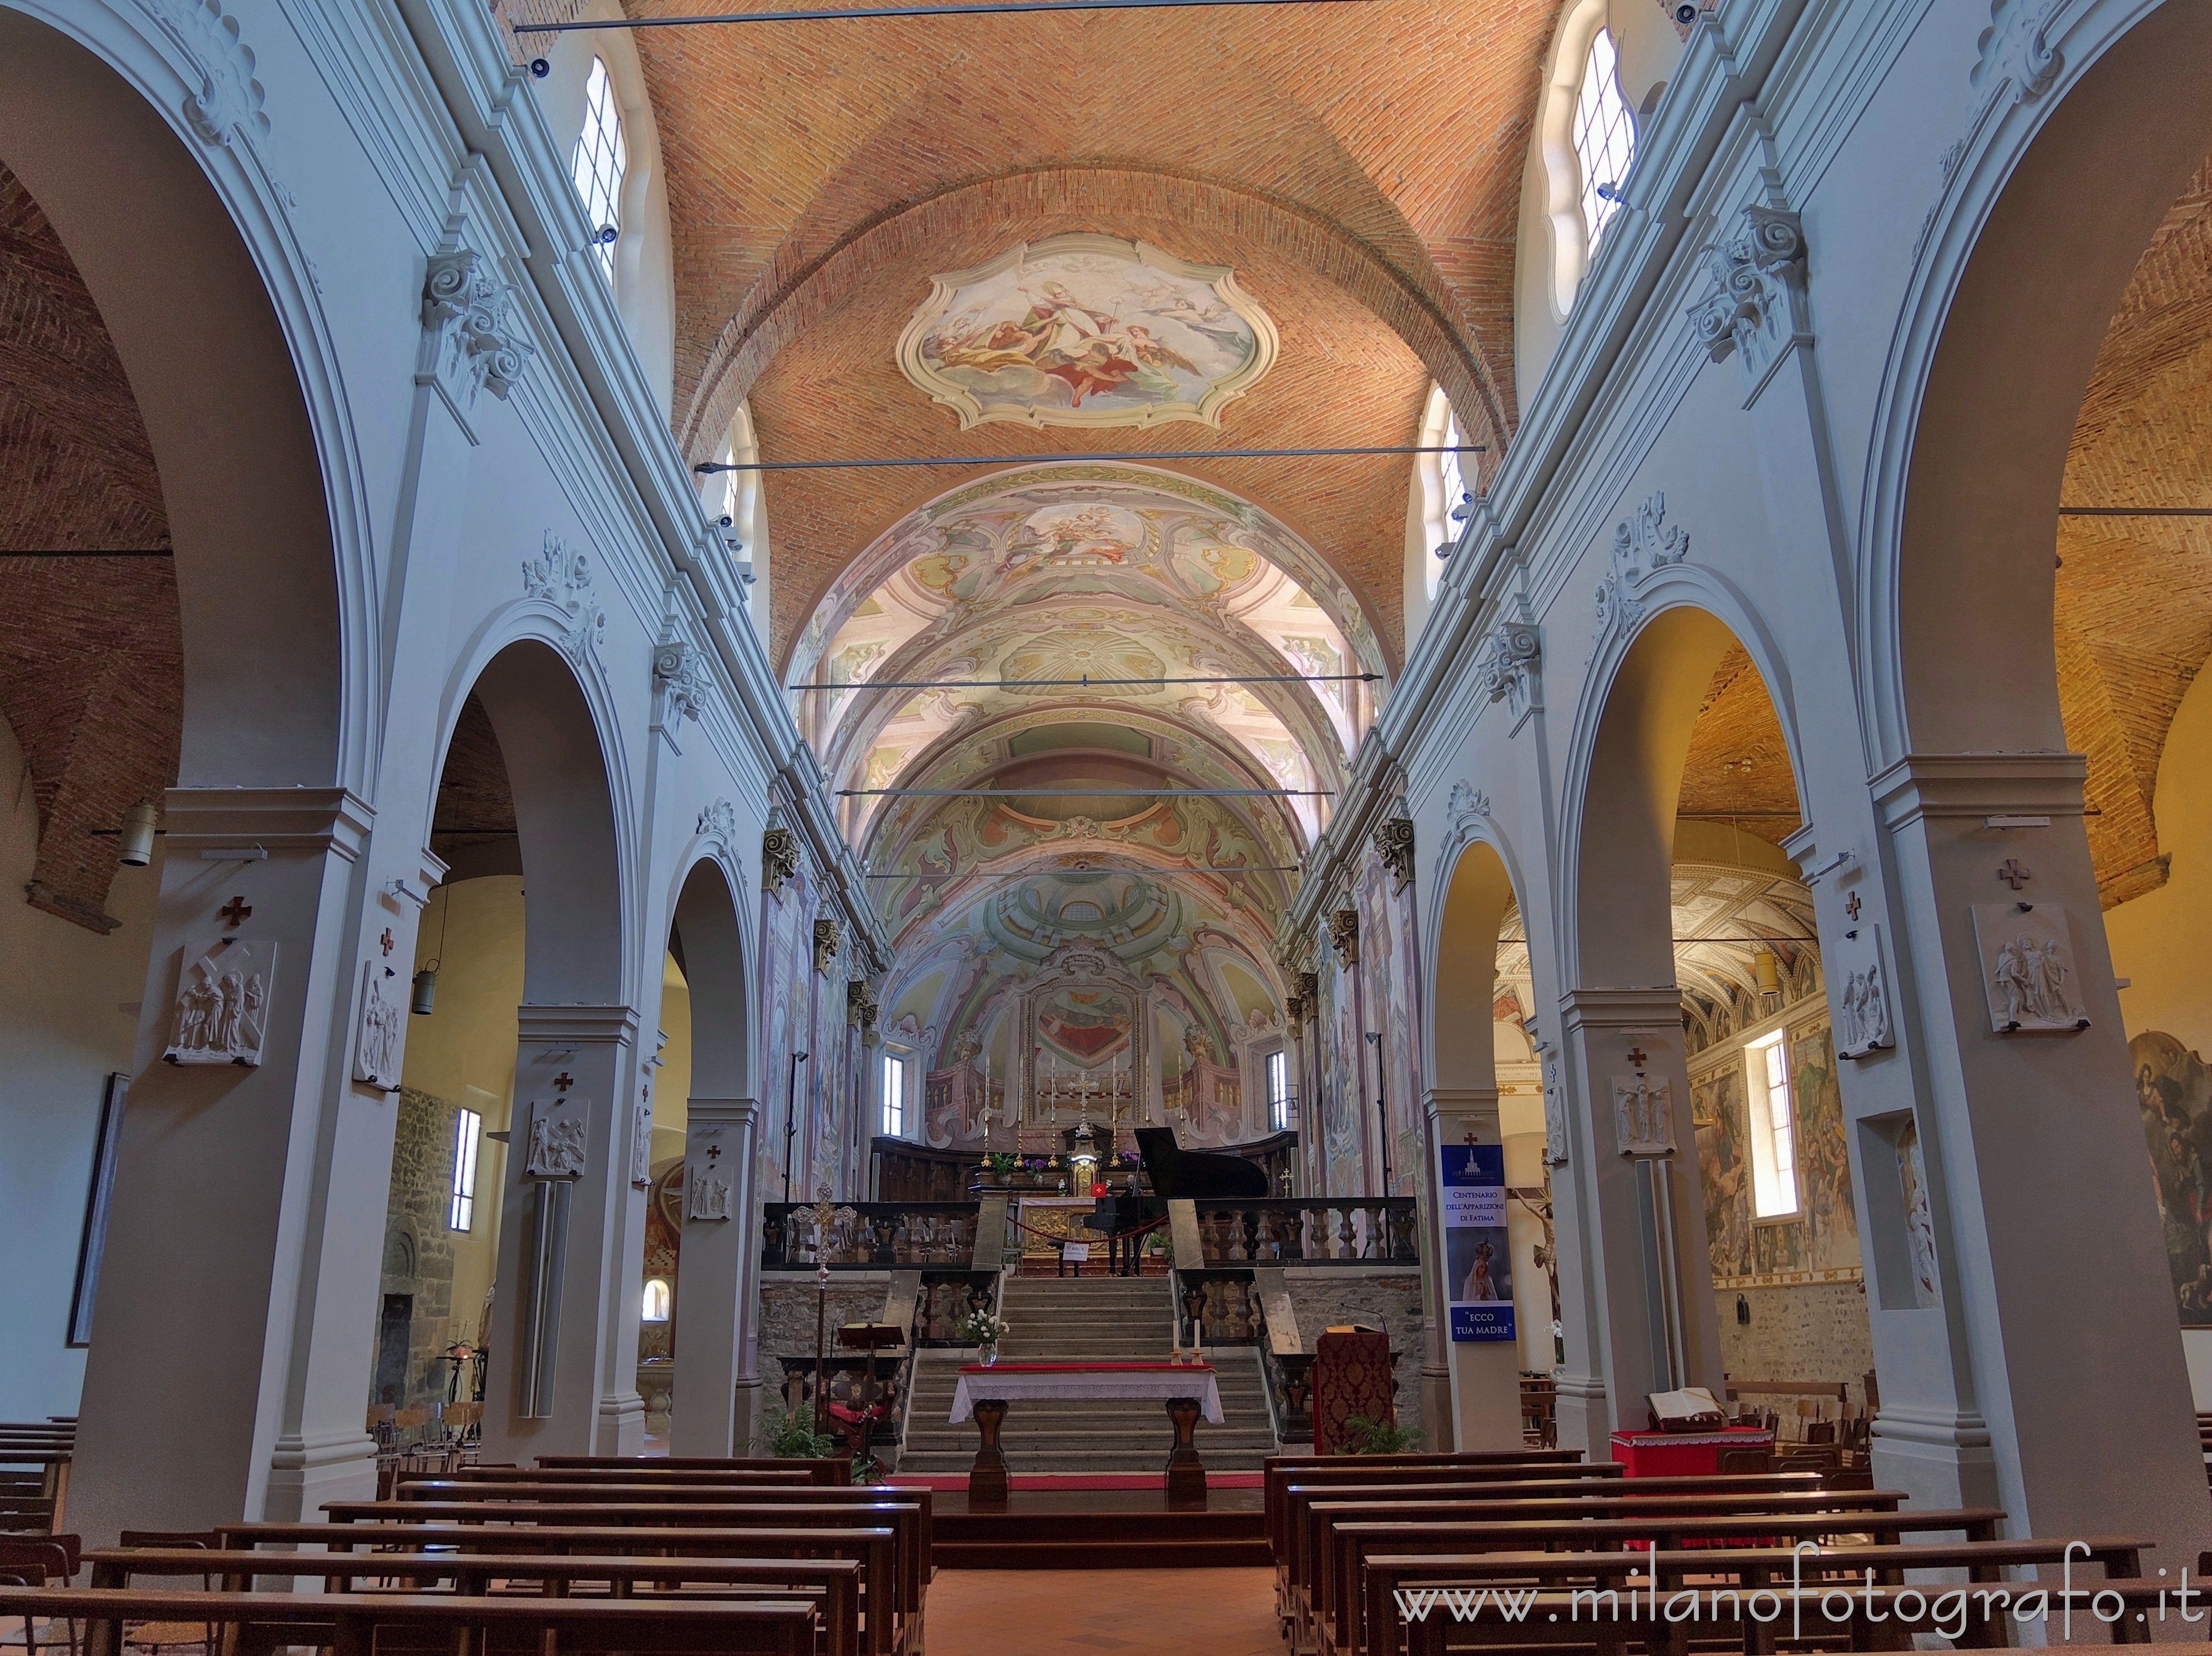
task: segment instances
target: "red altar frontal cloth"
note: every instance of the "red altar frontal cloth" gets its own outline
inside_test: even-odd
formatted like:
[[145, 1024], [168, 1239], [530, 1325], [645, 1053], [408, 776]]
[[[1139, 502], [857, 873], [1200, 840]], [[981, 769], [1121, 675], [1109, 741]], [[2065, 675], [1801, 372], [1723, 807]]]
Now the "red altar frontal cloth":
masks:
[[1611, 1458], [1625, 1466], [1626, 1476], [1712, 1476], [1717, 1472], [1720, 1455], [1724, 1449], [1744, 1448], [1772, 1451], [1774, 1437], [1771, 1431], [1759, 1427], [1733, 1427], [1693, 1433], [1621, 1432], [1610, 1434]]
[[1370, 1330], [1322, 1333], [1316, 1341], [1310, 1376], [1315, 1450], [1319, 1454], [1334, 1454], [1345, 1449], [1346, 1436], [1345, 1422], [1352, 1416], [1363, 1416], [1379, 1423], [1395, 1423], [1395, 1393], [1388, 1334]]

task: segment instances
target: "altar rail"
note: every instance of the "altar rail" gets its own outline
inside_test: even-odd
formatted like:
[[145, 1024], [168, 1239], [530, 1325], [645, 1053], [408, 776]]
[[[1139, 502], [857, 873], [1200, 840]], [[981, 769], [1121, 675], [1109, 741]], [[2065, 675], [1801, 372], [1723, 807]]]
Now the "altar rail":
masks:
[[[974, 1257], [979, 1208], [976, 1202], [866, 1202], [839, 1204], [829, 1229], [825, 1260], [830, 1269], [969, 1269]], [[823, 1258], [817, 1242], [817, 1226], [811, 1204], [769, 1203], [763, 1207], [762, 1269], [771, 1271], [813, 1269]]]
[[1207, 1265], [1418, 1263], [1416, 1204], [1413, 1197], [1362, 1197], [1334, 1199], [1203, 1200], [1195, 1203], [1202, 1257]]

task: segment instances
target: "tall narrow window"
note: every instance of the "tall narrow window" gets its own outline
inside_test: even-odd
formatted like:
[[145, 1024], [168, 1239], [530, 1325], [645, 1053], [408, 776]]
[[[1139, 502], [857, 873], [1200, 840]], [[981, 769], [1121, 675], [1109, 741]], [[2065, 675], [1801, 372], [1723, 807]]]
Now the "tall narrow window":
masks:
[[1618, 85], [1615, 50], [1608, 31], [1601, 29], [1595, 36], [1586, 61], [1574, 120], [1572, 140], [1581, 174], [1581, 204], [1588, 253], [1592, 259], [1618, 204], [1618, 189], [1628, 173], [1635, 151], [1634, 121]]
[[908, 1104], [908, 1061], [902, 1056], [887, 1053], [883, 1059], [881, 1131], [885, 1136], [904, 1136]]
[[1784, 1033], [1778, 1031], [1746, 1047], [1755, 1218], [1762, 1219], [1794, 1217], [1801, 1208], [1795, 1161], [1795, 1126], [1787, 1043]]
[[592, 234], [594, 251], [610, 283], [614, 277], [615, 238], [620, 231], [620, 197], [628, 160], [619, 107], [603, 59], [593, 58], [587, 82], [586, 119], [573, 158], [572, 175]]
[[1266, 1056], [1266, 1081], [1272, 1129], [1278, 1132], [1288, 1130], [1291, 1125], [1290, 1114], [1291, 1105], [1287, 1050], [1279, 1049]]
[[1455, 450], [1464, 441], [1455, 411], [1449, 411], [1440, 446], [1444, 451], [1437, 455], [1445, 527], [1443, 538], [1447, 544], [1455, 541], [1462, 524], [1454, 514], [1458, 512], [1468, 492], [1461, 454]]
[[472, 1227], [481, 1116], [464, 1108], [457, 1112], [453, 1167], [448, 1227], [454, 1232], [469, 1232]]

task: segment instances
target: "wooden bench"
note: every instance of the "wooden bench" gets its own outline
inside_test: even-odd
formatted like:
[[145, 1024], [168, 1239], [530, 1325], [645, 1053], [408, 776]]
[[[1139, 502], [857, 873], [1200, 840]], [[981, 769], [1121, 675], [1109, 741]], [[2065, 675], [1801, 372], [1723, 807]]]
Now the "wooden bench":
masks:
[[848, 1559], [860, 1563], [866, 1643], [877, 1656], [920, 1644], [920, 1609], [903, 1591], [899, 1533], [891, 1526], [658, 1530], [643, 1526], [508, 1528], [496, 1525], [411, 1525], [240, 1523], [217, 1526], [226, 1549], [253, 1557], [257, 1544], [328, 1543], [331, 1551], [317, 1555], [319, 1573], [331, 1557], [359, 1556], [380, 1565], [386, 1559], [436, 1547], [459, 1556], [629, 1558], [653, 1561], [665, 1580], [668, 1560], [739, 1558], [786, 1560]]
[[456, 1597], [494, 1596], [495, 1584], [527, 1583], [545, 1597], [571, 1597], [579, 1585], [605, 1584], [610, 1598], [664, 1598], [672, 1590], [704, 1586], [745, 1589], [714, 1596], [761, 1600], [798, 1593], [819, 1601], [826, 1656], [859, 1656], [862, 1649], [860, 1560], [804, 1560], [790, 1558], [658, 1560], [613, 1557], [386, 1553], [374, 1556], [164, 1549], [102, 1549], [87, 1554], [93, 1588], [129, 1588], [139, 1576], [218, 1576], [224, 1592], [250, 1592], [257, 1577], [321, 1577], [326, 1594], [354, 1591], [356, 1581], [451, 1582]]
[[[602, 1489], [561, 1491], [564, 1499], [532, 1502], [476, 1499], [325, 1503], [324, 1509], [334, 1524], [368, 1522], [617, 1525], [629, 1524], [732, 1528], [753, 1524], [799, 1523], [835, 1525], [841, 1513], [872, 1515], [850, 1519], [854, 1524], [890, 1523], [902, 1537], [902, 1572], [915, 1584], [913, 1606], [918, 1611], [931, 1572], [933, 1497], [928, 1489], [900, 1489], [894, 1500], [871, 1486], [830, 1488], [761, 1486], [714, 1492], [712, 1502], [665, 1499], [660, 1492], [642, 1499], [623, 1500]], [[802, 1519], [786, 1516], [800, 1511], [817, 1515]]]
[[[688, 1603], [525, 1597], [459, 1599], [449, 1595], [280, 1593], [0, 1587], [0, 1616], [81, 1617], [88, 1623], [87, 1656], [122, 1656], [121, 1635], [125, 1621], [177, 1622], [268, 1629], [258, 1642], [274, 1649], [292, 1642], [325, 1642], [284, 1638], [284, 1631], [325, 1635], [335, 1656], [371, 1656], [398, 1647], [426, 1651], [467, 1650], [456, 1636], [473, 1629], [480, 1635], [483, 1656], [492, 1647], [554, 1656], [564, 1652], [653, 1652], [657, 1656], [741, 1653], [763, 1656], [814, 1656], [816, 1610], [813, 1604], [792, 1600]], [[416, 1635], [413, 1640], [379, 1638], [387, 1629]]]
[[1638, 1479], [1631, 1483], [1597, 1481], [1532, 1480], [1485, 1483], [1370, 1482], [1294, 1482], [1285, 1490], [1282, 1503], [1286, 1541], [1279, 1556], [1279, 1576], [1286, 1581], [1303, 1562], [1312, 1504], [1319, 1501], [1504, 1501], [1596, 1498], [1653, 1498], [1691, 1495], [1816, 1494], [1826, 1487], [1817, 1473], [1790, 1472], [1759, 1474], [1720, 1474]]
[[[1687, 1656], [1693, 1641], [1711, 1648], [1719, 1640], [1750, 1656], [1763, 1656], [1801, 1631], [1832, 1650], [1840, 1644], [1855, 1652], [1911, 1650], [1915, 1629], [1951, 1636], [1956, 1649], [2001, 1649], [2021, 1599], [2047, 1594], [2038, 1625], [2049, 1629], [2052, 1645], [2076, 1642], [2092, 1628], [2109, 1630], [2112, 1643], [2149, 1643], [2158, 1625], [2174, 1626], [2179, 1613], [2160, 1603], [2175, 1591], [2172, 1583], [2111, 1580], [2075, 1586], [2069, 1594], [2043, 1582], [1881, 1584], [1796, 1591], [1786, 1584], [1765, 1590], [1773, 1614], [1761, 1618], [1752, 1610], [1752, 1593], [1739, 1588], [1701, 1586], [1658, 1593], [1656, 1600], [1641, 1597], [1637, 1619], [1629, 1619], [1624, 1593], [1618, 1615], [1589, 1591], [1516, 1594], [1506, 1609], [1492, 1599], [1471, 1606], [1465, 1619], [1449, 1608], [1409, 1624], [1405, 1656], [1444, 1656], [1450, 1651], [1559, 1643], [1589, 1647], [1607, 1656], [1638, 1643], [1649, 1656]], [[2118, 1601], [2109, 1622], [2094, 1606], [2108, 1599]], [[1955, 1596], [1957, 1604], [1934, 1616], [1936, 1604]]]
[[[1334, 1490], [1306, 1502], [1302, 1522], [1293, 1527], [1287, 1592], [1294, 1619], [1310, 1623], [1336, 1604], [1339, 1586], [1357, 1592], [1357, 1559], [1347, 1565], [1340, 1556], [1345, 1532], [1363, 1532], [1376, 1523], [1593, 1523], [1613, 1519], [1647, 1522], [1774, 1516], [1884, 1513], [1894, 1511], [1905, 1496], [1899, 1491], [1843, 1492], [1774, 1487], [1773, 1480], [1803, 1475], [1746, 1475], [1753, 1486], [1729, 1493], [1630, 1494], [1615, 1490], [1640, 1487], [1647, 1479], [1577, 1497], [1499, 1498], [1494, 1491], [1445, 1498], [1423, 1489], [1415, 1500], [1397, 1490], [1378, 1498], [1341, 1499]], [[1831, 1521], [1831, 1531], [1846, 1527]]]
[[1350, 1648], [1359, 1640], [1362, 1613], [1359, 1589], [1364, 1557], [1382, 1554], [1458, 1554], [1491, 1550], [1595, 1552], [1634, 1549], [1680, 1549], [1684, 1542], [1784, 1544], [1850, 1536], [1896, 1543], [1905, 1534], [1962, 1531], [1967, 1539], [1992, 1539], [2002, 1510], [1984, 1508], [1909, 1513], [1894, 1510], [1894, 1492], [1875, 1492], [1893, 1503], [1890, 1510], [1875, 1507], [1663, 1513], [1640, 1511], [1616, 1517], [1512, 1519], [1484, 1516], [1354, 1518], [1332, 1522], [1310, 1579], [1296, 1598], [1303, 1648]]
[[592, 1468], [496, 1465], [465, 1466], [441, 1476], [457, 1481], [488, 1482], [609, 1483], [629, 1482], [696, 1483], [754, 1481], [767, 1474], [776, 1481], [801, 1480], [819, 1487], [848, 1487], [840, 1463], [824, 1460], [781, 1459], [737, 1464], [721, 1467], [664, 1466], [654, 1461], [627, 1462], [617, 1466]]
[[1491, 1464], [1444, 1458], [1409, 1464], [1391, 1464], [1399, 1458], [1341, 1456], [1311, 1462], [1273, 1457], [1267, 1464], [1263, 1496], [1267, 1537], [1279, 1559], [1287, 1546], [1286, 1492], [1292, 1486], [1332, 1483], [1389, 1484], [1409, 1487], [1427, 1483], [1517, 1483], [1546, 1482], [1598, 1484], [1620, 1482], [1626, 1469], [1616, 1462], [1523, 1464]]
[[[1784, 1548], [1705, 1549], [1662, 1552], [1498, 1553], [1453, 1556], [1378, 1554], [1364, 1557], [1361, 1586], [1367, 1656], [1403, 1656], [1406, 1622], [1400, 1613], [1398, 1594], [1402, 1591], [1476, 1587], [1502, 1583], [1535, 1584], [1553, 1592], [1585, 1585], [1620, 1587], [1633, 1579], [1656, 1580], [1663, 1597], [1690, 1576], [1725, 1577], [1747, 1588], [1800, 1580], [1811, 1584], [1841, 1577], [1857, 1584], [1870, 1569], [1882, 1583], [1899, 1584], [1908, 1569], [1963, 1569], [1971, 1582], [1995, 1581], [2002, 1569], [2063, 1562], [2068, 1543], [2046, 1539], [1838, 1547], [1802, 1556]], [[2086, 1559], [2110, 1578], [2136, 1577], [2147, 1542], [2128, 1538], [2091, 1538]]]
[[747, 1470], [799, 1464], [813, 1470], [821, 1482], [842, 1486], [850, 1483], [852, 1457], [842, 1453], [818, 1458], [751, 1458], [543, 1456], [536, 1458], [537, 1467], [551, 1470], [617, 1470], [643, 1467], [668, 1470]]

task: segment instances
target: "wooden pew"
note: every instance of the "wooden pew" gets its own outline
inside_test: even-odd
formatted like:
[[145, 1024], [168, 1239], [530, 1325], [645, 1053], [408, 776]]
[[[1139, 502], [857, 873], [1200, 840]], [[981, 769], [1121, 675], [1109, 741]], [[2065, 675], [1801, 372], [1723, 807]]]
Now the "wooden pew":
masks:
[[708, 1503], [746, 1499], [756, 1490], [794, 1492], [804, 1500], [880, 1497], [883, 1490], [878, 1486], [849, 1486], [834, 1489], [814, 1484], [802, 1476], [751, 1474], [741, 1482], [692, 1482], [666, 1480], [608, 1483], [595, 1482], [519, 1482], [461, 1480], [440, 1473], [404, 1475], [396, 1484], [392, 1500], [487, 1502], [538, 1502], [587, 1500], [647, 1501], [673, 1503]]
[[1690, 1519], [1893, 1512], [1904, 1497], [1899, 1491], [1841, 1492], [1774, 1484], [1777, 1478], [1802, 1478], [1802, 1474], [1741, 1475], [1750, 1486], [1723, 1493], [1677, 1492], [1631, 1493], [1656, 1480], [1636, 1480], [1601, 1493], [1567, 1497], [1500, 1495], [1495, 1488], [1450, 1497], [1430, 1490], [1345, 1499], [1334, 1489], [1305, 1503], [1302, 1520], [1293, 1527], [1288, 1594], [1294, 1616], [1310, 1622], [1335, 1604], [1338, 1586], [1357, 1591], [1358, 1568], [1336, 1562], [1341, 1532], [1391, 1522], [1590, 1522], [1614, 1519]]
[[[529, 1501], [465, 1496], [445, 1500], [325, 1503], [324, 1509], [334, 1523], [382, 1522], [596, 1525], [645, 1524], [726, 1528], [788, 1520], [774, 1515], [805, 1511], [831, 1514], [842, 1511], [875, 1515], [852, 1522], [891, 1522], [902, 1533], [902, 1569], [914, 1585], [912, 1609], [919, 1612], [932, 1570], [933, 1493], [927, 1489], [899, 1489], [894, 1495], [870, 1486], [833, 1488], [770, 1486], [707, 1491], [714, 1501], [694, 1501], [684, 1491], [649, 1491], [641, 1497], [619, 1495], [606, 1488], [562, 1489], [559, 1499]], [[823, 1516], [805, 1522], [834, 1524], [835, 1516]]]
[[[1807, 1641], [1857, 1652], [1911, 1650], [1913, 1633], [1936, 1630], [1929, 1615], [1933, 1600], [1956, 1592], [1960, 1601], [1942, 1617], [1947, 1637], [1957, 1627], [1956, 1649], [1999, 1649], [2014, 1623], [2011, 1612], [2023, 1597], [2047, 1592], [2047, 1613], [2037, 1620], [2053, 1646], [2107, 1632], [2112, 1643], [2148, 1644], [2160, 1627], [2176, 1627], [2179, 1613], [2160, 1599], [2173, 1592], [2172, 1583], [2123, 1580], [2087, 1583], [2071, 1589], [2069, 1640], [2065, 1593], [2046, 1582], [1886, 1584], [1796, 1592], [1785, 1583], [1774, 1591], [1775, 1615], [1765, 1623], [1741, 1610], [1750, 1594], [1740, 1589], [1703, 1586], [1659, 1596], [1660, 1606], [1695, 1604], [1695, 1614], [1653, 1622], [1648, 1597], [1638, 1604], [1639, 1618], [1628, 1620], [1624, 1593], [1619, 1620], [1586, 1590], [1517, 1596], [1510, 1614], [1492, 1599], [1463, 1621], [1447, 1609], [1409, 1625], [1406, 1656], [1444, 1656], [1450, 1651], [1557, 1643], [1593, 1647], [1601, 1653], [1620, 1652], [1633, 1641], [1650, 1656], [1688, 1656], [1692, 1639], [1709, 1647], [1719, 1641], [1748, 1656], [1761, 1656], [1802, 1628]], [[2111, 1622], [2092, 1607], [2099, 1600], [2117, 1600]], [[1839, 1598], [1850, 1609], [1844, 1617], [1828, 1613]]]
[[1676, 1549], [1686, 1541], [1721, 1539], [1760, 1544], [1855, 1535], [1895, 1542], [1907, 1532], [1964, 1531], [1968, 1539], [1992, 1539], [2001, 1510], [1953, 1509], [1931, 1513], [1899, 1513], [1896, 1491], [1859, 1495], [1778, 1497], [1768, 1501], [1731, 1505], [1725, 1498], [1692, 1497], [1628, 1508], [1611, 1516], [1505, 1517], [1510, 1509], [1460, 1508], [1457, 1512], [1403, 1510], [1328, 1515], [1309, 1579], [1297, 1585], [1293, 1596], [1300, 1649], [1346, 1649], [1359, 1641], [1362, 1610], [1358, 1590], [1364, 1558], [1371, 1554], [1517, 1550], [1608, 1551], [1630, 1547]]
[[545, 1653], [650, 1651], [657, 1656], [738, 1653], [763, 1656], [814, 1656], [816, 1607], [810, 1602], [723, 1600], [702, 1603], [525, 1597], [458, 1600], [450, 1595], [280, 1593], [0, 1587], [0, 1618], [28, 1616], [84, 1618], [88, 1623], [88, 1656], [122, 1656], [121, 1634], [125, 1621], [162, 1621], [270, 1629], [262, 1642], [281, 1649], [288, 1628], [304, 1634], [328, 1629], [334, 1656], [371, 1656], [394, 1645], [376, 1636], [388, 1629], [417, 1635], [404, 1646], [423, 1651], [445, 1647], [464, 1629], [478, 1629], [508, 1649]]
[[[2064, 1562], [2067, 1542], [2032, 1539], [1834, 1547], [1802, 1556], [1785, 1548], [1727, 1548], [1656, 1552], [1492, 1553], [1455, 1556], [1376, 1554], [1364, 1558], [1361, 1587], [1366, 1656], [1404, 1656], [1406, 1623], [1398, 1611], [1400, 1591], [1476, 1587], [1512, 1581], [1557, 1592], [1585, 1584], [1620, 1587], [1637, 1577], [1647, 1586], [1655, 1572], [1662, 1598], [1690, 1576], [1729, 1578], [1744, 1589], [1797, 1580], [1814, 1584], [1839, 1577], [1856, 1586], [1870, 1569], [1882, 1583], [1899, 1584], [1907, 1569], [1959, 1569], [1972, 1582], [1997, 1581], [2003, 1568]], [[2116, 1580], [2136, 1577], [2148, 1542], [2132, 1538], [2096, 1537], [2083, 1542], [2090, 1549], [2085, 1560]]]
[[818, 1487], [847, 1487], [837, 1464], [824, 1460], [787, 1459], [724, 1467], [662, 1466], [650, 1460], [602, 1468], [489, 1466], [469, 1466], [437, 1475], [451, 1480], [483, 1482], [616, 1483], [624, 1482], [728, 1483], [802, 1481]]
[[1603, 1498], [1655, 1499], [1670, 1495], [1790, 1494], [1819, 1493], [1827, 1487], [1815, 1472], [1723, 1474], [1638, 1479], [1631, 1482], [1559, 1480], [1522, 1480], [1504, 1482], [1425, 1482], [1407, 1484], [1395, 1481], [1307, 1482], [1302, 1478], [1285, 1489], [1282, 1503], [1286, 1538], [1278, 1572], [1285, 1580], [1303, 1571], [1312, 1505], [1317, 1501], [1519, 1501]]
[[501, 1555], [274, 1553], [179, 1549], [102, 1549], [87, 1554], [93, 1588], [129, 1588], [142, 1576], [220, 1576], [224, 1592], [250, 1592], [258, 1576], [323, 1578], [325, 1592], [354, 1592], [356, 1581], [452, 1582], [455, 1596], [491, 1597], [496, 1584], [528, 1583], [547, 1597], [572, 1597], [578, 1584], [605, 1583], [611, 1598], [658, 1597], [636, 1588], [710, 1586], [743, 1589], [714, 1596], [758, 1600], [801, 1594], [818, 1600], [825, 1637], [824, 1656], [860, 1656], [860, 1562], [854, 1559], [659, 1559]]
[[542, 1456], [535, 1458], [538, 1468], [565, 1470], [620, 1470], [642, 1466], [672, 1470], [744, 1470], [759, 1467], [777, 1467], [798, 1464], [814, 1470], [819, 1482], [835, 1485], [850, 1484], [851, 1455], [842, 1453], [819, 1458], [744, 1458]]
[[1467, 1483], [1557, 1481], [1597, 1483], [1617, 1482], [1625, 1476], [1626, 1467], [1616, 1462], [1484, 1462], [1455, 1457], [1433, 1457], [1416, 1461], [1402, 1457], [1336, 1456], [1325, 1458], [1269, 1457], [1264, 1476], [1264, 1503], [1268, 1540], [1279, 1558], [1286, 1546], [1285, 1492], [1292, 1485], [1330, 1482], [1414, 1484], [1427, 1482]]
[[717, 1530], [691, 1528], [506, 1526], [477, 1525], [332, 1525], [309, 1523], [236, 1523], [217, 1526], [225, 1549], [251, 1557], [257, 1544], [327, 1543], [331, 1551], [316, 1555], [319, 1574], [331, 1557], [357, 1556], [374, 1564], [429, 1548], [447, 1549], [451, 1555], [545, 1559], [617, 1557], [653, 1561], [664, 1580], [669, 1559], [763, 1558], [775, 1560], [849, 1559], [860, 1565], [866, 1643], [872, 1656], [885, 1656], [918, 1643], [919, 1617], [908, 1614], [902, 1594], [900, 1537], [890, 1525], [773, 1527]]

